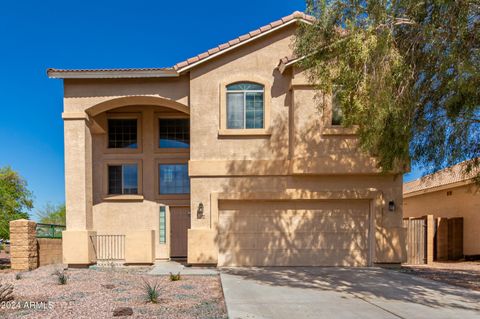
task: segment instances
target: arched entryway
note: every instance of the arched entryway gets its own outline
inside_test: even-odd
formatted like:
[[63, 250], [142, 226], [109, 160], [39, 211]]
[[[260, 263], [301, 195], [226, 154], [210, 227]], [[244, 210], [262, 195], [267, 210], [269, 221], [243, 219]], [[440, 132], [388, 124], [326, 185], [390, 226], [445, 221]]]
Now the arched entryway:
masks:
[[94, 105], [86, 110], [91, 120], [90, 129], [92, 134], [93, 180], [93, 225], [98, 233], [125, 234], [133, 231], [154, 230], [154, 242], [155, 258], [186, 257], [187, 245], [187, 231], [190, 227], [190, 180], [188, 174], [188, 163], [190, 156], [190, 125], [189, 106], [158, 96], [128, 96], [108, 100]]

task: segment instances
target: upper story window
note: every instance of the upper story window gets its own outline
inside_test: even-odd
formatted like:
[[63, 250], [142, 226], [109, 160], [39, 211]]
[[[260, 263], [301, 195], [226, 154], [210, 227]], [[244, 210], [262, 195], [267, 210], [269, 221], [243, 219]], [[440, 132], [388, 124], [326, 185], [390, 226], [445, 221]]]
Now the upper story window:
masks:
[[108, 148], [128, 148], [135, 149], [138, 147], [137, 136], [137, 119], [108, 119]]
[[120, 165], [108, 165], [108, 194], [114, 195], [129, 194], [138, 194], [138, 168], [137, 164], [124, 164]]
[[159, 148], [189, 148], [190, 142], [190, 126], [189, 119], [159, 119]]
[[188, 173], [188, 164], [159, 164], [159, 192], [161, 195], [170, 194], [190, 194], [190, 179]]
[[227, 105], [227, 129], [264, 129], [264, 86], [260, 84], [246, 82], [230, 84], [226, 87], [227, 95], [226, 103]]
[[342, 124], [343, 116], [341, 101], [336, 93], [334, 93], [332, 99], [332, 114], [331, 125], [334, 126], [338, 126]]

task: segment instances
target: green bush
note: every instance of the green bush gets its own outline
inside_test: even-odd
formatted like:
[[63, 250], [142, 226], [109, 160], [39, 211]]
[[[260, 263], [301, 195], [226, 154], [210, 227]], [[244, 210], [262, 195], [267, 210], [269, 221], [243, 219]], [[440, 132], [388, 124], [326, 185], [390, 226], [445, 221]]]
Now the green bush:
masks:
[[180, 272], [177, 274], [170, 273], [170, 280], [173, 281], [177, 281], [181, 280], [181, 276]]
[[145, 298], [147, 302], [156, 303], [158, 302], [158, 298], [160, 294], [159, 290], [159, 286], [157, 282], [153, 284], [145, 280], [144, 279], [144, 283], [143, 288], [145, 292]]

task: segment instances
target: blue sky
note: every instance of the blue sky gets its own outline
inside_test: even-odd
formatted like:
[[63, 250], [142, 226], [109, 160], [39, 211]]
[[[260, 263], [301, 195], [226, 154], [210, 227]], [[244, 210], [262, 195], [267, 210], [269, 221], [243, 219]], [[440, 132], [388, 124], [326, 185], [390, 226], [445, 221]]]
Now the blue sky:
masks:
[[[0, 166], [10, 165], [26, 179], [35, 197], [35, 208], [41, 208], [48, 202], [55, 204], [64, 202], [63, 124], [61, 119], [63, 90], [61, 81], [46, 78], [47, 67], [66, 68], [162, 67], [170, 66], [297, 10], [304, 11], [304, 0], [220, 1], [159, 1], [145, 0], [129, 1], [119, 0], [111, 1], [95, 0], [72, 1], [34, 0], [16, 0], [12, 1], [0, 1], [0, 98], [0, 137], [2, 144], [0, 151]], [[421, 172], [415, 171], [406, 179], [418, 178]]]

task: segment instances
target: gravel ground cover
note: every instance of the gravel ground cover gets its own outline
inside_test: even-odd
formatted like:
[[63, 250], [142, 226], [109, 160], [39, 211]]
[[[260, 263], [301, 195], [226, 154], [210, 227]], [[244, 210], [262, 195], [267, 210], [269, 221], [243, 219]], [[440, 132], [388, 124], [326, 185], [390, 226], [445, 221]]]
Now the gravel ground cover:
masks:
[[436, 262], [426, 265], [404, 265], [400, 271], [429, 279], [439, 281], [458, 286], [480, 291], [480, 261], [476, 261], [474, 262]]
[[[66, 285], [60, 285], [57, 278], [53, 273], [62, 267], [52, 265], [39, 268], [33, 271], [21, 273], [21, 279], [16, 279], [17, 272], [0, 272], [0, 283], [5, 282], [14, 284], [14, 303], [0, 305], [0, 318], [112, 318], [114, 309], [121, 307], [129, 307], [133, 309], [133, 314], [130, 318], [227, 318], [226, 310], [219, 276], [184, 276], [178, 281], [170, 281], [169, 276], [153, 276], [146, 273], [151, 268], [73, 269], [64, 270], [68, 278]], [[144, 281], [154, 284], [158, 284], [160, 294], [157, 303], [148, 303], [145, 299]], [[25, 307], [25, 302], [36, 302], [36, 306]], [[10, 306], [17, 309], [5, 309]]]

